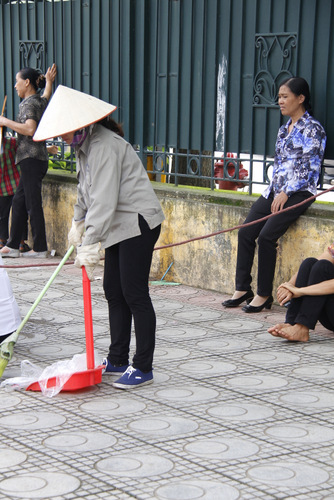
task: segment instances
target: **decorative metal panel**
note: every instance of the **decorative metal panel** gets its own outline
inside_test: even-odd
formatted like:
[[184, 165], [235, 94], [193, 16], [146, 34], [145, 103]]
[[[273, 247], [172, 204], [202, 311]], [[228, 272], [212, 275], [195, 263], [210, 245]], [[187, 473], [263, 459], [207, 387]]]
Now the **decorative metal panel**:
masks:
[[19, 43], [19, 49], [21, 53], [21, 61], [20, 68], [27, 67], [32, 67], [38, 69], [44, 68], [44, 59], [45, 45], [43, 41], [35, 41], [21, 40]]
[[260, 34], [256, 35], [255, 43], [256, 51], [256, 72], [254, 80], [254, 90], [253, 101], [254, 105], [277, 105], [277, 100], [278, 90], [281, 82], [285, 79], [295, 75], [296, 69], [296, 58], [297, 34]]

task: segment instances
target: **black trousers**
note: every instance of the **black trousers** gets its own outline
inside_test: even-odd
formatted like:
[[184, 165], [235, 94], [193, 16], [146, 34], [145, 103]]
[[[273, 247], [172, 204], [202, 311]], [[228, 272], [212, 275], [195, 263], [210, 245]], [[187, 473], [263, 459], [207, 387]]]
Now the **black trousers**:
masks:
[[[0, 197], [0, 239], [7, 242], [9, 234], [9, 219], [10, 211], [12, 204], [12, 202], [14, 195], [4, 196]], [[28, 235], [28, 230], [27, 223], [28, 215], [25, 209], [25, 225], [23, 233], [21, 240], [26, 240]]]
[[[318, 320], [327, 329], [334, 331], [334, 294], [329, 295], [313, 296], [305, 296], [297, 298], [291, 300], [286, 316], [286, 322], [293, 325], [297, 323], [306, 326], [310, 329], [314, 329]], [[334, 266], [329, 260], [318, 260], [314, 258], [307, 258], [300, 266], [296, 280], [296, 285], [298, 288], [308, 286], [329, 280], [334, 279]]]
[[26, 211], [28, 212], [32, 234], [33, 242], [33, 249], [38, 252], [47, 250], [44, 213], [42, 203], [42, 181], [46, 174], [48, 167], [48, 162], [30, 158], [20, 161], [21, 175], [18, 187], [13, 199], [12, 206], [12, 221], [10, 235], [7, 245], [18, 250], [26, 222]]
[[[277, 245], [277, 240], [286, 232], [289, 227], [312, 204], [313, 200], [287, 212], [278, 214], [262, 222], [240, 229], [238, 233], [238, 248], [236, 274], [236, 290], [243, 291], [247, 291], [251, 289], [251, 280], [252, 282], [251, 270], [253, 264], [257, 238], [258, 250], [258, 273], [257, 294], [261, 296], [270, 296], [272, 293], [272, 289], [276, 263]], [[243, 224], [265, 217], [271, 213], [271, 205], [273, 201], [273, 193], [267, 199], [262, 196], [253, 204], [247, 217]], [[295, 205], [308, 198], [312, 197], [311, 193], [304, 191], [295, 193], [289, 197], [284, 207], [285, 208]]]
[[104, 287], [105, 295], [108, 302], [111, 342], [107, 359], [114, 365], [128, 365], [131, 334], [132, 317], [134, 321], [136, 343], [136, 351], [133, 358], [133, 367], [145, 372], [152, 370], [153, 356], [155, 345], [156, 317], [149, 293], [149, 287], [148, 282], [154, 246], [159, 236], [161, 225], [151, 230], [143, 217], [139, 215], [139, 223], [142, 235], [128, 239], [110, 247], [105, 250]]
[[10, 195], [12, 196], [4, 196], [0, 197], [0, 239], [3, 240], [7, 241], [9, 234], [9, 216], [12, 203], [12, 198], [13, 200], [14, 195]]

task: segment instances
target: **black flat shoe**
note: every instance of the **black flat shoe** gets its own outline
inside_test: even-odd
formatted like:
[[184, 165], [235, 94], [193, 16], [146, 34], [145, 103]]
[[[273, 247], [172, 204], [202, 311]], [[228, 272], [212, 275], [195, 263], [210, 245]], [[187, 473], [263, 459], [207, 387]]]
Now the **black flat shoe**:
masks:
[[222, 303], [223, 306], [227, 308], [231, 308], [239, 306], [242, 302], [247, 301], [247, 304], [253, 299], [254, 295], [254, 294], [251, 290], [249, 291], [248, 291], [238, 299], [229, 299], [223, 302]]
[[247, 313], [256, 313], [260, 312], [265, 308], [270, 310], [272, 306], [273, 302], [273, 296], [269, 296], [264, 303], [260, 306], [253, 306], [249, 304], [248, 304], [242, 308], [243, 311]]

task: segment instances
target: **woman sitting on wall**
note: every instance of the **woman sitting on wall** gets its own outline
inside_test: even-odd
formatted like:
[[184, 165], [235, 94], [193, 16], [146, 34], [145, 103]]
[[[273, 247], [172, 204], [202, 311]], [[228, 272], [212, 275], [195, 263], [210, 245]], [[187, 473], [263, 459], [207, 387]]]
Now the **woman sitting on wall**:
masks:
[[[289, 79], [282, 83], [279, 89], [278, 101], [282, 115], [291, 117], [279, 130], [276, 145], [274, 162], [273, 175], [270, 185], [253, 205], [244, 223], [252, 222], [271, 214], [278, 214], [264, 221], [240, 229], [238, 235], [238, 247], [235, 290], [233, 297], [223, 302], [224, 307], [236, 307], [246, 301], [243, 311], [247, 313], [261, 312], [265, 308], [270, 309], [273, 302], [272, 289], [276, 263], [277, 240], [286, 232], [290, 225], [302, 215], [311, 204], [313, 200], [286, 212], [278, 213], [284, 208], [291, 207], [315, 195], [323, 159], [326, 141], [326, 135], [322, 125], [311, 116], [310, 95], [308, 84], [303, 78], [295, 77]], [[258, 244], [258, 272], [257, 293], [255, 297], [251, 287], [252, 278], [251, 273], [254, 257], [257, 238]]]

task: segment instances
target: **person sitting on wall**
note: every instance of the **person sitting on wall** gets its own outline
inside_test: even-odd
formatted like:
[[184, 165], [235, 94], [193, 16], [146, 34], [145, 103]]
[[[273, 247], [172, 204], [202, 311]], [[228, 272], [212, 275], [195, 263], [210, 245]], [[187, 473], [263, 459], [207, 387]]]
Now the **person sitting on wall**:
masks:
[[[310, 93], [308, 83], [301, 77], [292, 77], [283, 82], [279, 87], [278, 102], [282, 115], [290, 117], [287, 123], [279, 128], [276, 144], [273, 173], [271, 183], [256, 202], [252, 206], [242, 228], [238, 231], [238, 247], [235, 286], [235, 291], [232, 298], [223, 302], [223, 307], [236, 307], [246, 301], [247, 305], [243, 306], [242, 310], [247, 313], [256, 313], [261, 311], [265, 308], [270, 309], [273, 302], [272, 289], [276, 263], [277, 249], [277, 241], [298, 218], [312, 204], [314, 199], [306, 201], [316, 193], [326, 142], [326, 134], [320, 123], [313, 118], [310, 103]], [[251, 287], [251, 271], [255, 254], [256, 240], [258, 244], [258, 274], [257, 293], [255, 297]], [[271, 214], [276, 215], [256, 224], [246, 225]], [[283, 209], [295, 206], [292, 210], [280, 213]]]

